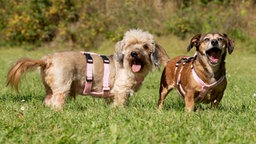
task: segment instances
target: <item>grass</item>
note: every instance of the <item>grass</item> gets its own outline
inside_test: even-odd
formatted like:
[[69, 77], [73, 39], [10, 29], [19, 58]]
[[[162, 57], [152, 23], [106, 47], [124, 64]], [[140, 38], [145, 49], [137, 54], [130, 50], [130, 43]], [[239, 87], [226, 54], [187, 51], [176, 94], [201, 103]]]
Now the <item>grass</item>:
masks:
[[[1, 64], [0, 77], [0, 143], [100, 143], [183, 143], [255, 143], [256, 141], [256, 90], [255, 88], [256, 54], [251, 54], [241, 50], [242, 44], [238, 44], [232, 55], [228, 55], [226, 62], [228, 85], [223, 99], [219, 108], [215, 109], [211, 109], [209, 105], [201, 104], [197, 104], [203, 109], [199, 112], [189, 113], [184, 112], [184, 103], [174, 91], [170, 93], [165, 102], [163, 111], [159, 112], [157, 106], [159, 82], [161, 71], [156, 71], [148, 76], [143, 83], [142, 89], [130, 99], [130, 103], [127, 107], [123, 108], [114, 109], [105, 104], [104, 100], [90, 97], [78, 96], [76, 100], [67, 100], [63, 112], [57, 112], [43, 106], [42, 101], [45, 93], [38, 72], [30, 72], [22, 81], [20, 94], [15, 93], [11, 88], [5, 86], [6, 75], [9, 67], [20, 57], [25, 57], [40, 58], [41, 56], [59, 50], [44, 49], [40, 49], [33, 51], [27, 51], [16, 48], [0, 48], [0, 60]], [[172, 37], [157, 39], [164, 46], [171, 57], [181, 54], [185, 54], [186, 45], [189, 40], [181, 41]], [[107, 53], [111, 52], [110, 46], [106, 49], [98, 49], [102, 53]], [[189, 55], [193, 55], [192, 51]]]

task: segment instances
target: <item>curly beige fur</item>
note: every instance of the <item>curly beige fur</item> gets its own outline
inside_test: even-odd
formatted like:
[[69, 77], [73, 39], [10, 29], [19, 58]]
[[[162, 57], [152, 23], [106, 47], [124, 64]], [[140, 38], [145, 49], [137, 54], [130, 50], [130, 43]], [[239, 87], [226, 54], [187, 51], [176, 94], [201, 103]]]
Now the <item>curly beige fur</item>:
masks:
[[[133, 29], [125, 33], [123, 39], [116, 44], [114, 55], [108, 56], [110, 63], [110, 96], [105, 98], [113, 100], [113, 106], [124, 106], [128, 101], [129, 95], [136, 91], [140, 88], [140, 83], [145, 78], [148, 73], [161, 64], [165, 65], [169, 58], [165, 52], [165, 50], [155, 43], [153, 37], [150, 33]], [[7, 85], [11, 85], [18, 91], [19, 80], [22, 75], [29, 70], [33, 70], [39, 66], [41, 70], [41, 74], [44, 86], [45, 86], [46, 94], [44, 101], [45, 105], [49, 106], [53, 108], [62, 109], [65, 100], [68, 95], [74, 97], [78, 94], [83, 94], [84, 86], [86, 82], [86, 76], [87, 64], [85, 56], [80, 52], [70, 51], [64, 52], [55, 53], [45, 56], [39, 60], [25, 59], [18, 60], [9, 71], [7, 79]], [[94, 77], [92, 87], [92, 91], [101, 91], [103, 84], [102, 80], [104, 68], [102, 60], [99, 55], [91, 55], [94, 61], [93, 66], [94, 67], [93, 76]]]

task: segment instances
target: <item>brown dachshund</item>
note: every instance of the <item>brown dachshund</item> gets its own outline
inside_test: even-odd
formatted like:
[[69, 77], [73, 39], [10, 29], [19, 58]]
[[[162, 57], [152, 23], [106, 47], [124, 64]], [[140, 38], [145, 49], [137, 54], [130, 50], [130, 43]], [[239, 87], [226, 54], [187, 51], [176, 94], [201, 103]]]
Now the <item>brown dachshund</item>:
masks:
[[164, 100], [169, 92], [175, 87], [180, 95], [185, 101], [185, 106], [187, 111], [193, 111], [195, 102], [210, 103], [212, 107], [217, 107], [223, 96], [225, 88], [226, 90], [227, 81], [225, 75], [226, 73], [225, 68], [225, 64], [226, 50], [230, 55], [234, 48], [234, 44], [232, 40], [228, 38], [227, 34], [215, 33], [210, 33], [206, 34], [198, 34], [193, 37], [187, 49], [189, 52], [195, 45], [196, 49], [196, 54], [192, 57], [179, 56], [174, 58], [168, 62], [162, 74], [160, 85], [159, 94], [158, 108], [162, 110]]

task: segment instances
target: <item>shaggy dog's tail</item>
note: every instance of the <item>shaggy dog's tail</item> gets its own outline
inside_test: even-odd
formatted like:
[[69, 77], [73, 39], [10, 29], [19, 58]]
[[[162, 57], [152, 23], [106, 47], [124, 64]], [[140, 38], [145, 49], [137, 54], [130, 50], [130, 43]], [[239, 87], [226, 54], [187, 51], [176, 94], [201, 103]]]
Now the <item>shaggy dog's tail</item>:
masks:
[[26, 58], [24, 58], [19, 60], [18, 60], [10, 69], [8, 73], [7, 78], [6, 84], [7, 86], [9, 85], [15, 89], [18, 93], [18, 88], [21, 76], [27, 72], [29, 70], [34, 70], [39, 67], [43, 68], [47, 65], [46, 64], [44, 61], [40, 60], [34, 60]]

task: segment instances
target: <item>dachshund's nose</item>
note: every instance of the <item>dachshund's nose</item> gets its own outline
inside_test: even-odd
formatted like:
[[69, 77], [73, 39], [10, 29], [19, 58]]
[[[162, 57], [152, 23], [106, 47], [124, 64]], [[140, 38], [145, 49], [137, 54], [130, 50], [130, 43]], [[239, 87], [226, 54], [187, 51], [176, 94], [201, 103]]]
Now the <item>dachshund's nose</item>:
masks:
[[218, 41], [215, 39], [211, 40], [212, 47], [213, 46], [217, 46], [218, 45]]
[[134, 51], [132, 51], [131, 54], [132, 57], [135, 58], [138, 56], [138, 53]]

